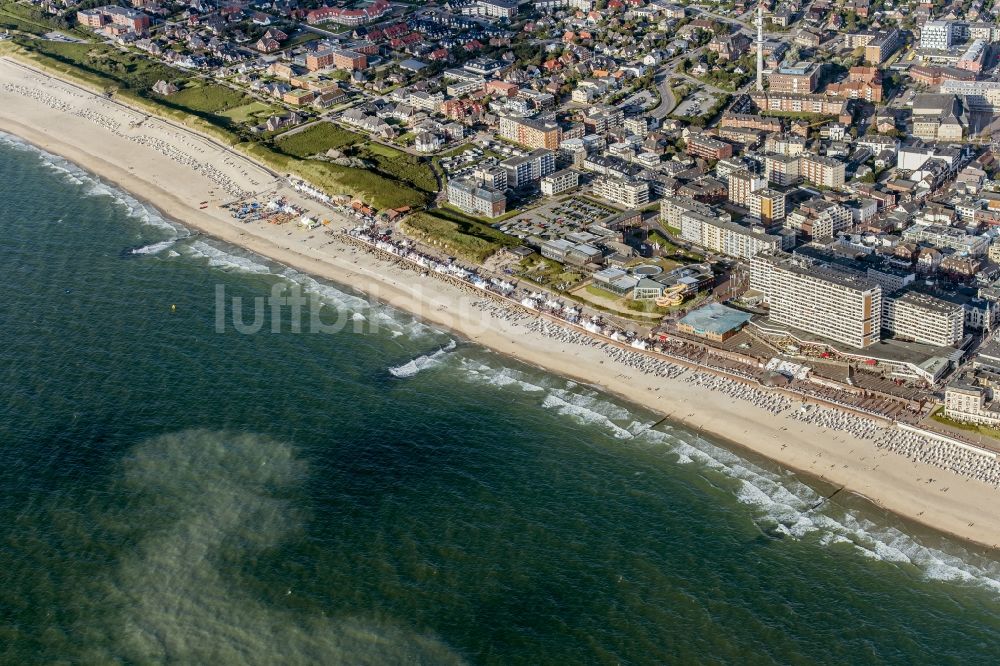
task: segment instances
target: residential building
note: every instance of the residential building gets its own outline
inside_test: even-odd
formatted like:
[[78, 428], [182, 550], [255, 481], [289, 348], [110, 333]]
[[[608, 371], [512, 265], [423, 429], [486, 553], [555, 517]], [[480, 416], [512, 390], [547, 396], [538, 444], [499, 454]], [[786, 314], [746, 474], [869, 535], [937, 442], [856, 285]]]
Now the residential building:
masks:
[[579, 172], [573, 169], [563, 169], [543, 177], [541, 181], [541, 190], [544, 195], [549, 196], [553, 196], [569, 190], [575, 189], [579, 184]]
[[780, 186], [789, 186], [795, 184], [800, 177], [800, 157], [783, 155], [778, 154], [774, 155], [769, 154], [764, 156], [765, 171], [765, 175], [769, 182], [774, 183]]
[[503, 161], [500, 165], [507, 173], [507, 185], [512, 188], [520, 187], [539, 180], [555, 171], [555, 154], [552, 150], [538, 149], [524, 156], [511, 158]]
[[506, 198], [503, 192], [485, 185], [480, 181], [473, 178], [460, 178], [448, 180], [447, 192], [448, 202], [468, 213], [489, 218], [493, 218], [503, 215], [506, 210]]
[[846, 165], [838, 159], [806, 153], [801, 156], [799, 167], [799, 172], [802, 178], [807, 181], [823, 187], [834, 188], [842, 187], [845, 182]]
[[872, 102], [882, 102], [883, 90], [881, 75], [878, 69], [874, 67], [851, 67], [846, 81], [838, 83], [833, 83], [827, 86], [826, 95], [851, 99], [862, 99]]
[[611, 177], [601, 177], [595, 181], [593, 187], [595, 195], [628, 208], [637, 208], [649, 203], [650, 191], [648, 182], [632, 179], [623, 179]]
[[529, 118], [524, 118], [509, 116], [501, 116], [499, 120], [499, 134], [504, 138], [533, 149], [544, 148], [550, 150], [558, 150], [561, 139], [561, 130], [558, 124], [552, 121], [547, 121]]
[[786, 215], [786, 196], [783, 192], [765, 187], [753, 191], [749, 198], [749, 207], [752, 215], [766, 225], [784, 220]]
[[982, 256], [988, 253], [989, 241], [985, 236], [972, 235], [961, 229], [943, 225], [932, 225], [916, 224], [901, 232], [904, 240], [927, 244], [937, 248], [950, 248], [958, 252], [973, 256]]
[[680, 226], [682, 239], [716, 253], [747, 260], [762, 252], [773, 252], [781, 249], [782, 241], [780, 236], [767, 234], [761, 227], [751, 228], [696, 211], [690, 211], [681, 213]]
[[129, 31], [139, 34], [146, 32], [150, 26], [150, 17], [137, 9], [110, 5], [77, 12], [77, 19], [80, 24], [93, 29], [99, 29], [108, 25], [114, 26], [120, 30]]
[[354, 9], [336, 8], [325, 6], [306, 12], [305, 16], [306, 22], [312, 25], [325, 22], [333, 22], [348, 26], [355, 27], [376, 21], [391, 12], [392, 8], [388, 0], [376, 0], [372, 4], [360, 9]]
[[762, 112], [801, 113], [840, 116], [846, 112], [846, 101], [841, 99], [828, 97], [824, 95], [785, 93], [755, 92], [751, 94], [751, 98]]
[[767, 180], [764, 178], [745, 169], [732, 172], [728, 175], [728, 200], [736, 205], [744, 207], [749, 207], [751, 193], [766, 186]]
[[772, 322], [858, 348], [868, 347], [880, 340], [882, 304], [881, 285], [861, 274], [799, 256], [793, 256], [783, 252], [770, 254], [759, 254], [751, 259], [750, 287], [762, 294], [769, 307], [769, 317]]
[[822, 68], [822, 64], [811, 62], [799, 62], [793, 65], [783, 65], [768, 75], [768, 90], [773, 93], [813, 93], [817, 86]]
[[903, 38], [900, 32], [895, 29], [891, 29], [873, 36], [865, 45], [865, 58], [867, 62], [875, 66], [879, 66], [894, 54], [903, 45]]
[[702, 134], [689, 134], [687, 138], [686, 152], [690, 155], [716, 160], [731, 157], [733, 153], [733, 148], [731, 144], [713, 138]]
[[1000, 425], [1000, 405], [994, 404], [994, 391], [1000, 377], [996, 371], [989, 369], [980, 369], [976, 370], [966, 370], [948, 384], [945, 389], [945, 416], [958, 421], [991, 426]]
[[962, 305], [953, 303], [911, 290], [896, 294], [884, 295], [882, 303], [882, 328], [894, 337], [937, 346], [951, 346], [961, 341], [964, 334], [965, 313]]
[[946, 50], [950, 49], [952, 45], [952, 26], [951, 22], [942, 20], [926, 21], [921, 28], [920, 37], [920, 47], [925, 49]]
[[367, 66], [367, 60], [365, 55], [354, 51], [342, 49], [338, 49], [333, 52], [333, 65], [338, 69], [351, 71], [358, 70], [364, 70]]

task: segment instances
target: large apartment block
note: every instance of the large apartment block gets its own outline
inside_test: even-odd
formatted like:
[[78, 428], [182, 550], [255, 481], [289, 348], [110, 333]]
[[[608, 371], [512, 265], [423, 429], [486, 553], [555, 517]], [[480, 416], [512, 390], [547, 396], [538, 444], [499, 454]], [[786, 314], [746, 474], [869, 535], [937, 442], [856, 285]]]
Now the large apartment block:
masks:
[[984, 236], [970, 234], [959, 228], [943, 225], [930, 225], [916, 224], [901, 232], [904, 240], [920, 243], [926, 243], [938, 248], [950, 248], [957, 252], [971, 256], [982, 256], [988, 253], [989, 245], [989, 240]]
[[801, 158], [799, 164], [799, 175], [807, 181], [820, 186], [831, 188], [841, 187], [845, 184], [846, 164], [834, 158], [805, 153]]
[[751, 261], [750, 288], [761, 292], [769, 306], [769, 317], [773, 322], [858, 348], [868, 347], [880, 340], [882, 312], [882, 291], [880, 285], [862, 274], [841, 270], [831, 266], [781, 252], [770, 254], [758, 254]]
[[951, 346], [961, 341], [964, 334], [965, 311], [961, 305], [916, 292], [902, 292], [904, 293], [884, 296], [882, 310], [882, 328], [898, 338], [936, 346]]
[[731, 217], [728, 213], [718, 212], [710, 205], [700, 202], [688, 197], [678, 196], [665, 197], [661, 202], [661, 221], [667, 226], [677, 229], [681, 229], [681, 219], [684, 213], [693, 212], [709, 217], [730, 221]]
[[98, 29], [110, 25], [122, 31], [129, 31], [140, 34], [148, 30], [150, 26], [150, 18], [142, 12], [135, 9], [110, 5], [92, 9], [77, 11], [77, 22], [92, 29]]
[[537, 181], [554, 172], [556, 166], [555, 153], [550, 150], [538, 149], [525, 156], [510, 158], [501, 162], [500, 166], [507, 172], [507, 185], [513, 189], [531, 182]]
[[687, 143], [686, 150], [687, 154], [700, 157], [707, 159], [717, 160], [727, 158], [733, 156], [733, 148], [731, 144], [711, 137], [698, 134], [692, 134], [687, 137]]
[[749, 197], [749, 206], [752, 216], [760, 220], [765, 224], [769, 224], [783, 220], [786, 215], [786, 195], [782, 192], [768, 188], [753, 190]]
[[728, 200], [736, 205], [749, 208], [751, 195], [755, 191], [764, 188], [767, 182], [766, 178], [760, 176], [752, 173], [745, 169], [741, 169], [730, 173], [727, 178]]
[[793, 65], [781, 66], [768, 75], [768, 89], [773, 93], [798, 93], [809, 94], [815, 91], [819, 80], [822, 64], [811, 62], [800, 62]]
[[765, 175], [768, 181], [776, 184], [780, 186], [789, 186], [797, 182], [800, 176], [800, 156], [774, 155], [769, 154], [764, 157], [765, 169]]
[[561, 130], [558, 124], [552, 121], [545, 121], [536, 119], [508, 116], [501, 116], [499, 120], [499, 133], [501, 137], [533, 149], [543, 148], [550, 150], [557, 150], [561, 141]]
[[941, 20], [926, 21], [921, 28], [920, 39], [920, 47], [928, 49], [945, 50], [949, 49], [952, 45], [952, 22]]
[[680, 220], [681, 238], [716, 253], [747, 260], [760, 253], [780, 250], [782, 243], [781, 237], [764, 233], [763, 230], [756, 230], [728, 221], [720, 219], [716, 216], [694, 211], [681, 213]]
[[846, 109], [846, 100], [828, 97], [823, 95], [811, 94], [787, 93], [753, 92], [750, 96], [756, 106], [763, 112], [804, 113], [839, 116], [844, 114]]
[[637, 208], [649, 203], [650, 193], [649, 182], [631, 179], [622, 179], [610, 177], [602, 177], [595, 181], [593, 187], [595, 195], [628, 208]]
[[563, 169], [546, 176], [541, 179], [541, 190], [544, 195], [549, 196], [553, 196], [569, 190], [574, 189], [579, 186], [579, 172], [573, 169]]
[[865, 58], [868, 63], [876, 66], [880, 65], [890, 57], [899, 49], [903, 42], [902, 36], [897, 29], [890, 29], [888, 31], [876, 34], [865, 46]]
[[459, 178], [448, 181], [447, 192], [448, 202], [466, 212], [475, 215], [492, 218], [504, 215], [506, 208], [506, 198], [503, 192], [485, 185], [480, 181], [474, 178]]

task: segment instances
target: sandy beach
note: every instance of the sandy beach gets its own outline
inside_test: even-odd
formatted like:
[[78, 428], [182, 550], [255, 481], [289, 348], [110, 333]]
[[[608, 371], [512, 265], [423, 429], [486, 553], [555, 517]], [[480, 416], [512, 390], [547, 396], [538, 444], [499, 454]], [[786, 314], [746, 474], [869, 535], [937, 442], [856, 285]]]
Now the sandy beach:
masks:
[[495, 350], [568, 377], [594, 385], [690, 427], [739, 444], [791, 468], [808, 473], [867, 498], [890, 511], [943, 532], [996, 549], [1000, 543], [1000, 512], [989, 509], [1000, 505], [1000, 491], [995, 486], [899, 455], [843, 429], [852, 426], [835, 414], [818, 414], [807, 420], [795, 418], [791, 403], [766, 407], [686, 373], [673, 376], [643, 371], [630, 364], [627, 355], [609, 355], [607, 349], [563, 332], [542, 332], [536, 320], [525, 316], [509, 316], [499, 308], [482, 306], [482, 298], [430, 275], [426, 276], [382, 260], [323, 232], [290, 225], [242, 224], [219, 206], [245, 194], [277, 194], [331, 221], [332, 230], [352, 225], [287, 187], [277, 175], [203, 136], [46, 75], [10, 59], [0, 57], [0, 128], [117, 184], [183, 224], [305, 272], [349, 286]]

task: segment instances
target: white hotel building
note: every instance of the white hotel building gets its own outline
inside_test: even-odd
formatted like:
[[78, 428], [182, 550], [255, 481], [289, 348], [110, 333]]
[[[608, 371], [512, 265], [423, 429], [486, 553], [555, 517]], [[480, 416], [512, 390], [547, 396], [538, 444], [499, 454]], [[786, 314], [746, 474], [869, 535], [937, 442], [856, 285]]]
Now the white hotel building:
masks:
[[882, 310], [882, 290], [879, 284], [863, 275], [842, 270], [782, 252], [772, 254], [758, 255], [751, 260], [750, 287], [762, 293], [770, 309], [769, 316], [772, 322], [858, 348], [865, 348], [880, 341]]
[[905, 292], [883, 297], [882, 316], [882, 328], [896, 337], [920, 343], [944, 347], [953, 345], [961, 341], [964, 334], [965, 311], [961, 305], [916, 292]]

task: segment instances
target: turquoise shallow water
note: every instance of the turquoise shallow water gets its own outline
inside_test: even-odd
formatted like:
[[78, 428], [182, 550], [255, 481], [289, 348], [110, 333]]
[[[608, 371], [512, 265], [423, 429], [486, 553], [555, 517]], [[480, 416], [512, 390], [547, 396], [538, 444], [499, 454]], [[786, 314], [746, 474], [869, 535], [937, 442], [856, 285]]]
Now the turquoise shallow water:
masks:
[[[847, 498], [808, 513], [824, 488], [671, 425], [635, 436], [656, 415], [479, 348], [378, 304], [169, 224], [151, 210], [67, 164], [8, 140], [0, 141], [0, 263], [7, 281], [0, 307], [0, 663], [473, 663], [496, 664], [812, 663], [989, 664], [1000, 661], [1000, 565], [994, 560]], [[215, 288], [250, 302], [278, 285], [298, 284], [322, 298], [325, 322], [343, 316], [370, 333], [302, 334], [270, 332], [271, 312], [257, 335], [215, 331]]]

